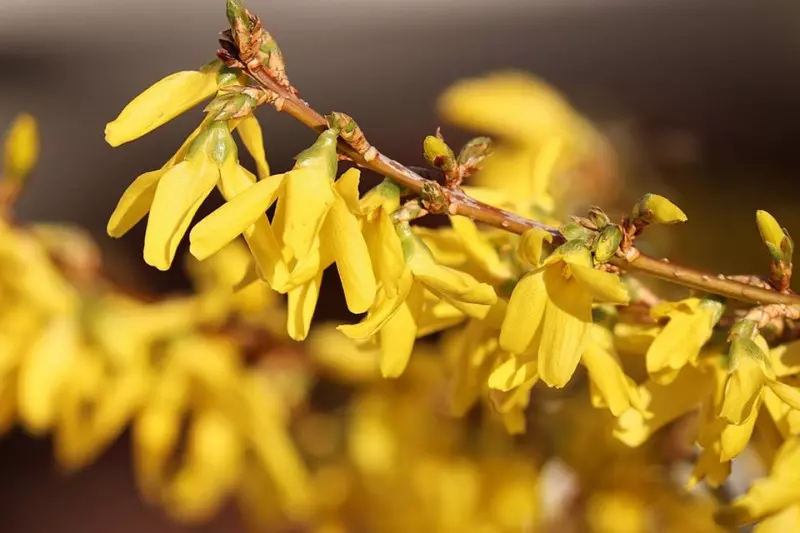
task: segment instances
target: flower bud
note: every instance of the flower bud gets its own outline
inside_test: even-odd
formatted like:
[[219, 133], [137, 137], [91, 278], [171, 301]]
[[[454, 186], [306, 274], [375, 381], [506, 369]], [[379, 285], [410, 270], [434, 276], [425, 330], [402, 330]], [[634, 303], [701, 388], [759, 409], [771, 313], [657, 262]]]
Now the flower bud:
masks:
[[615, 225], [607, 225], [600, 232], [595, 242], [595, 259], [599, 262], [606, 262], [614, 256], [622, 240], [623, 235], [619, 226]]
[[441, 138], [434, 136], [427, 136], [424, 141], [423, 147], [425, 157], [429, 164], [434, 167], [445, 172], [452, 170], [456, 167], [456, 159], [453, 151]]
[[665, 197], [654, 194], [645, 194], [638, 202], [634, 208], [633, 213], [634, 218], [645, 221], [646, 223], [671, 224], [685, 222], [687, 218], [683, 211]]
[[787, 233], [781, 227], [775, 218], [769, 213], [762, 210], [758, 210], [756, 218], [757, 226], [763, 242], [769, 250], [770, 254], [775, 261], [784, 261], [791, 262], [791, 257], [793, 250], [793, 244]]
[[4, 143], [3, 166], [3, 175], [8, 179], [19, 181], [25, 178], [33, 168], [38, 158], [39, 152], [39, 142], [38, 127], [35, 119], [31, 115], [23, 114], [16, 118], [8, 132]]

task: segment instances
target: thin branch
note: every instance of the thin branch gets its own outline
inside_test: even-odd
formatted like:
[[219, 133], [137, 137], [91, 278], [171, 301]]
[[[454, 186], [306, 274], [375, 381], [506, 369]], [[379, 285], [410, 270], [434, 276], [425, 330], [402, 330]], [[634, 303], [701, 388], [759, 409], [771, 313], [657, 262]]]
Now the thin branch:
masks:
[[[426, 179], [404, 165], [380, 153], [370, 155], [369, 160], [344, 141], [340, 139], [338, 150], [359, 165], [391, 179], [414, 193], [420, 194], [433, 189], [446, 195], [448, 214], [465, 216], [493, 227], [520, 234], [531, 228], [537, 228], [552, 235], [555, 243], [564, 241], [558, 229], [475, 200], [459, 189], [444, 189], [437, 182]], [[666, 280], [673, 283], [738, 300], [760, 305], [775, 304], [800, 305], [800, 297], [738, 282], [721, 275], [710, 274], [640, 254], [631, 254], [626, 258], [615, 257], [611, 262], [622, 269], [645, 274]], [[263, 88], [277, 96], [272, 100], [277, 109], [286, 113], [317, 132], [323, 132], [328, 126], [326, 118], [291, 91], [274, 80], [266, 67], [253, 61], [244, 63], [244, 71]]]

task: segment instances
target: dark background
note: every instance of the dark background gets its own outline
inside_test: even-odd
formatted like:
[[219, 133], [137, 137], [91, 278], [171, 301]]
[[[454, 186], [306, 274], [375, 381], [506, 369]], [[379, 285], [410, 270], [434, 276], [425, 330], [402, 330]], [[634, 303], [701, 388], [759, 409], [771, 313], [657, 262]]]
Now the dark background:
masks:
[[[384, 152], [408, 164], [421, 164], [421, 139], [439, 124], [433, 109], [437, 95], [456, 79], [508, 67], [530, 70], [562, 91], [612, 138], [621, 154], [627, 195], [658, 191], [676, 201], [689, 215], [690, 225], [670, 231], [674, 258], [708, 269], [758, 273], [766, 267], [754, 224], [754, 210], [767, 208], [796, 235], [800, 230], [795, 181], [800, 169], [797, 146], [800, 139], [800, 5], [794, 0], [250, 0], [284, 50], [293, 82], [320, 111], [335, 109], [351, 113]], [[217, 32], [225, 28], [223, 0], [0, 0], [0, 125], [7, 124], [19, 110], [31, 111], [41, 121], [43, 148], [41, 163], [19, 205], [19, 217], [27, 221], [69, 221], [88, 227], [105, 250], [108, 268], [115, 276], [161, 291], [184, 287], [180, 273], [157, 273], [141, 261], [142, 226], [119, 242], [105, 237], [105, 223], [125, 186], [140, 172], [160, 167], [202, 116], [199, 108], [137, 142], [113, 150], [103, 142], [103, 128], [131, 98], [154, 81], [173, 71], [198, 67], [214, 55]], [[157, 510], [143, 512], [132, 483], [127, 445], [120, 445], [91, 470], [68, 479], [58, 476], [50, 458], [49, 444], [17, 435], [0, 442], [0, 530], [5, 533], [49, 531], [104, 531], [178, 531], [176, 526], [163, 525]], [[287, 118], [265, 109], [258, 114], [265, 128], [267, 154], [274, 169], [288, 169], [292, 156], [312, 141], [312, 134]], [[203, 530], [230, 530], [232, 523], [223, 519]]]

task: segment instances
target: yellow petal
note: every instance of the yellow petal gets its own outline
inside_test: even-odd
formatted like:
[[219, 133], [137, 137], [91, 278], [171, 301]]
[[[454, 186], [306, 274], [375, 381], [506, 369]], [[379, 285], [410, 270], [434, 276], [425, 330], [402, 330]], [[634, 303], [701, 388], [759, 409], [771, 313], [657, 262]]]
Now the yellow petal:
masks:
[[115, 239], [121, 237], [147, 215], [151, 207], [159, 180], [167, 172], [166, 168], [154, 171], [148, 172], [137, 177], [125, 191], [119, 201], [107, 224], [107, 234]]
[[398, 284], [404, 269], [404, 261], [402, 247], [391, 220], [389, 213], [381, 209], [375, 221], [364, 224], [363, 232], [365, 241], [369, 250], [376, 278], [389, 298], [398, 292]]
[[78, 335], [77, 324], [65, 318], [53, 319], [46, 327], [41, 336], [33, 343], [20, 368], [18, 390], [18, 406], [20, 419], [26, 428], [34, 434], [41, 435], [51, 427], [54, 422], [60, 390], [69, 374], [69, 369], [80, 348]]
[[383, 377], [388, 378], [398, 377], [404, 372], [413, 351], [417, 331], [416, 318], [420, 313], [423, 301], [422, 290], [421, 286], [417, 286], [410, 291], [407, 299], [402, 303], [394, 314], [381, 329], [380, 334], [381, 356], [380, 367]]
[[578, 282], [564, 279], [559, 267], [547, 267], [544, 271], [544, 282], [548, 297], [544, 313], [542, 335], [538, 352], [539, 375], [544, 382], [550, 386], [559, 388], [565, 386], [572, 376], [583, 352], [592, 321], [591, 312], [592, 296]]
[[523, 233], [520, 239], [518, 247], [518, 254], [520, 259], [532, 267], [537, 267], [540, 265], [544, 242], [552, 243], [552, 235], [544, 231], [537, 228], [531, 228]]
[[[281, 247], [266, 214], [262, 212], [251, 225], [243, 229], [243, 234], [258, 267], [259, 275], [268, 282], [271, 287], [280, 292], [288, 282], [289, 274], [287, 266], [283, 260]], [[235, 164], [227, 164], [222, 167], [220, 188], [226, 200], [230, 201], [256, 185], [256, 179], [251, 173], [239, 165]], [[262, 201], [272, 203], [277, 194], [280, 183], [280, 176], [271, 176], [258, 183], [270, 183], [259, 191], [268, 197]], [[195, 231], [202, 221], [190, 233], [191, 246], [190, 251], [195, 252]], [[222, 235], [223, 231], [214, 232], [212, 227], [208, 234], [221, 239], [227, 238]], [[253, 196], [253, 209], [257, 212], [257, 198]], [[217, 243], [205, 243], [208, 248], [213, 248]], [[242, 213], [237, 214], [241, 216], [246, 216]]]
[[[757, 416], [756, 414], [739, 425], [729, 424], [725, 426], [720, 435], [720, 460], [726, 462], [731, 460], [740, 454], [747, 446], [750, 443]], [[760, 398], [756, 400], [755, 408], [756, 412], [760, 406], [761, 400]]]
[[367, 316], [360, 323], [351, 325], [340, 325], [337, 329], [351, 339], [365, 339], [377, 333], [396, 312], [405, 300], [411, 290], [413, 282], [413, 277], [410, 271], [406, 270], [401, 277], [397, 292], [394, 296], [388, 297], [383, 291], [379, 291], [375, 304], [370, 310]]
[[369, 252], [357, 219], [348, 208], [346, 203], [338, 194], [326, 218], [324, 229], [324, 238], [332, 242], [337, 269], [343, 286], [346, 302], [349, 310], [354, 313], [362, 313], [367, 311], [373, 302], [376, 292], [376, 284]]
[[33, 168], [39, 158], [39, 138], [37, 122], [34, 117], [28, 114], [22, 114], [16, 117], [9, 130], [4, 142], [2, 174], [8, 179], [18, 181], [26, 177]]
[[265, 215], [266, 210], [272, 205], [280, 191], [284, 175], [280, 174], [272, 176], [249, 187], [235, 195], [219, 208], [195, 225], [190, 235], [191, 246], [190, 251], [196, 258], [202, 260], [214, 254]]
[[360, 171], [356, 168], [351, 168], [341, 175], [334, 185], [334, 187], [339, 195], [345, 202], [349, 210], [354, 214], [360, 213], [359, 194]]
[[304, 340], [308, 334], [310, 326], [316, 307], [322, 280], [322, 272], [316, 278], [304, 284], [289, 291], [288, 296], [288, 303], [287, 330], [289, 335], [293, 340], [300, 341]]
[[711, 372], [703, 371], [691, 366], [685, 366], [678, 374], [675, 380], [667, 386], [651, 380], [642, 385], [641, 392], [647, 411], [645, 414], [633, 409], [627, 411], [618, 418], [617, 426], [613, 435], [629, 447], [636, 447], [646, 442], [649, 437], [659, 429], [680, 416], [695, 409], [697, 405], [712, 393], [714, 385], [714, 377]]
[[482, 233], [478, 229], [477, 225], [467, 217], [457, 216], [451, 216], [450, 221], [456, 233], [460, 238], [464, 249], [474, 265], [478, 267], [494, 279], [502, 281], [511, 278], [512, 274], [510, 266], [501, 260], [496, 250]]
[[629, 297], [627, 289], [620, 279], [618, 275], [577, 264], [570, 264], [570, 272], [586, 291], [588, 291], [597, 302], [604, 303], [612, 303], [625, 305], [629, 303]]
[[517, 354], [525, 353], [529, 348], [537, 330], [539, 329], [548, 297], [544, 284], [543, 271], [539, 270], [525, 275], [514, 288], [502, 325], [499, 339], [500, 345], [504, 350]]
[[[478, 318], [483, 318], [497, 299], [496, 293], [490, 285], [479, 282], [469, 275], [454, 269], [437, 264], [432, 258], [415, 256], [409, 261], [409, 265], [415, 277], [437, 296], [446, 300], [469, 315]], [[477, 304], [478, 308], [460, 305], [462, 304]]]
[[144, 258], [147, 263], [161, 270], [166, 270], [170, 267], [179, 243], [200, 206], [216, 185], [220, 177], [219, 167], [201, 154], [200, 156], [181, 163], [172, 168], [159, 180], [148, 219], [144, 248]]
[[793, 409], [800, 410], [800, 389], [780, 382], [776, 380], [769, 380], [767, 384], [772, 392]]
[[613, 337], [610, 332], [601, 326], [592, 325], [590, 338], [582, 357], [581, 361], [588, 371], [590, 379], [599, 392], [611, 412], [615, 416], [619, 416], [632, 406], [632, 403], [640, 406], [638, 399], [638, 389], [633, 381], [626, 376], [617, 355], [610, 349], [613, 342]]
[[757, 404], [760, 399], [766, 380], [760, 364], [749, 356], [736, 357], [735, 368], [731, 373], [725, 386], [725, 395], [720, 411], [720, 417], [732, 424], [738, 425], [742, 424], [751, 417], [755, 417]]
[[254, 115], [249, 114], [238, 123], [236, 130], [250, 155], [252, 156], [256, 164], [259, 179], [263, 180], [270, 176], [270, 169], [266, 158], [262, 130], [258, 121]]
[[282, 241], [284, 245], [291, 253], [291, 257], [299, 261], [305, 258], [311, 250], [314, 239], [318, 236], [327, 214], [335, 199], [332, 187], [331, 177], [315, 167], [305, 167], [287, 172], [284, 177], [284, 189], [278, 201], [279, 207], [284, 213], [282, 222], [283, 226]]
[[138, 96], [125, 107], [117, 118], [106, 126], [105, 134], [107, 142], [112, 146], [117, 146], [135, 139], [148, 133], [198, 104], [213, 94], [217, 88], [216, 80], [217, 72], [213, 69], [206, 72], [192, 71], [185, 71], [172, 74], [157, 82]]

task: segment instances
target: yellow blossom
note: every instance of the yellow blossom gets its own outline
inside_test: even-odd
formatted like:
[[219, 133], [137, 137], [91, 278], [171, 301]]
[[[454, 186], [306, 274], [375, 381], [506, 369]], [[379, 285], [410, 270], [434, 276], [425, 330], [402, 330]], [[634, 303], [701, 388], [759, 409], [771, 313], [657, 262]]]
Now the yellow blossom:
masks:
[[[403, 266], [399, 276], [378, 279], [381, 286], [390, 285], [392, 289], [379, 291], [375, 301], [366, 318], [360, 324], [343, 326], [338, 329], [352, 339], [365, 339], [380, 332], [383, 355], [381, 365], [382, 373], [388, 377], [394, 377], [402, 373], [408, 361], [417, 333], [424, 325], [426, 303], [425, 292], [429, 292], [469, 316], [484, 318], [497, 300], [495, 292], [491, 286], [478, 282], [466, 273], [438, 264], [428, 248], [406, 223], [398, 224], [396, 236], [386, 233], [387, 242], [377, 250], [373, 250], [373, 255], [381, 256], [374, 260], [376, 264], [386, 264], [390, 261]], [[384, 272], [392, 275], [388, 268]]]
[[652, 343], [647, 351], [646, 360], [648, 373], [657, 381], [667, 383], [674, 379], [678, 372], [684, 365], [697, 362], [697, 357], [701, 349], [710, 338], [714, 327], [722, 315], [723, 305], [719, 302], [709, 299], [690, 298], [675, 303], [669, 302], [660, 303], [651, 309], [651, 316], [655, 319], [669, 318], [669, 321]]
[[569, 381], [583, 354], [592, 321], [592, 301], [626, 304], [628, 300], [627, 290], [616, 275], [593, 269], [589, 250], [582, 246], [569, 245], [552, 254], [542, 266], [525, 275], [514, 288], [500, 335], [500, 346], [511, 353], [520, 354], [532, 351], [537, 352], [538, 372], [541, 379], [550, 386], [563, 387]]

